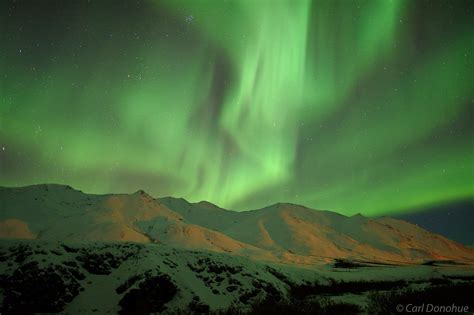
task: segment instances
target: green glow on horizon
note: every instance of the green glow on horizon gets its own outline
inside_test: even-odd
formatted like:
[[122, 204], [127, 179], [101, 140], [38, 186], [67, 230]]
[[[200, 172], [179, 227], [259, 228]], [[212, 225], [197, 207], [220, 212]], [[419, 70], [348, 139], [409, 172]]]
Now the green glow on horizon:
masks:
[[7, 48], [0, 61], [0, 135], [0, 161], [6, 176], [0, 176], [0, 185], [22, 185], [47, 182], [63, 183], [94, 193], [127, 192], [143, 189], [155, 196], [172, 195], [194, 201], [206, 200], [227, 208], [240, 210], [260, 207], [280, 201], [298, 203], [314, 208], [335, 210], [346, 214], [361, 213], [375, 215], [474, 197], [474, 149], [471, 110], [474, 93], [472, 22], [459, 21], [450, 28], [434, 19], [449, 19], [455, 14], [444, 8], [434, 8], [423, 13], [426, 20], [419, 22], [417, 5], [404, 1], [375, 1], [243, 0], [223, 1], [166, 0], [143, 2], [141, 7], [115, 9], [124, 16], [111, 17], [110, 3], [83, 4], [77, 19], [64, 26], [24, 27], [21, 34], [16, 34], [20, 21], [2, 16], [12, 35], [2, 39]]

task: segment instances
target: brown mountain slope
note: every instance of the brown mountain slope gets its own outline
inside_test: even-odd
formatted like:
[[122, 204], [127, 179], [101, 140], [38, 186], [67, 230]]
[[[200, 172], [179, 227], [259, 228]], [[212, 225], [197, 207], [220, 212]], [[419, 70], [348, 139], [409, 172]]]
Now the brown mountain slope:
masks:
[[242, 212], [235, 212], [223, 209], [206, 202], [192, 204], [182, 199], [170, 198], [154, 199], [141, 190], [133, 194], [99, 195], [88, 195], [67, 186], [55, 185], [39, 185], [20, 188], [0, 188], [0, 225], [6, 232], [0, 234], [4, 238], [35, 238], [45, 240], [110, 241], [155, 242], [188, 249], [206, 250], [251, 256], [256, 259], [277, 260], [289, 263], [308, 264], [331, 261], [335, 258], [388, 263], [418, 263], [430, 260], [453, 260], [466, 263], [474, 263], [474, 251], [438, 235], [429, 232], [407, 222], [390, 218], [369, 219], [359, 215], [348, 217], [329, 211], [319, 211], [292, 204], [278, 204], [257, 210]]
[[[88, 195], [67, 186], [55, 185], [39, 185], [20, 188], [0, 188], [0, 224], [6, 224], [14, 220], [31, 229], [36, 237], [26, 237], [45, 240], [98, 241], [115, 241], [156, 242], [185, 248], [204, 249], [221, 252], [248, 252], [258, 255], [261, 250], [235, 240], [221, 233], [196, 225], [185, 222], [182, 216], [155, 200], [143, 191], [139, 191], [133, 194], [101, 195]], [[2, 237], [17, 238], [25, 238], [25, 232], [21, 229], [15, 229], [9, 228], [9, 234]]]
[[301, 259], [301, 257], [318, 257], [324, 260], [339, 258], [374, 261], [390, 263], [416, 263], [428, 260], [453, 260], [465, 262], [474, 262], [474, 252], [462, 245], [439, 235], [429, 232], [417, 226], [404, 221], [390, 218], [384, 218], [372, 219], [359, 215], [348, 217], [329, 211], [312, 210], [302, 206], [290, 204], [276, 204], [262, 209], [237, 213], [220, 209], [217, 214], [215, 208], [211, 211], [204, 209], [198, 204], [180, 204], [162, 200], [174, 210], [182, 215], [186, 220], [220, 232], [242, 242], [277, 253], [287, 259]]

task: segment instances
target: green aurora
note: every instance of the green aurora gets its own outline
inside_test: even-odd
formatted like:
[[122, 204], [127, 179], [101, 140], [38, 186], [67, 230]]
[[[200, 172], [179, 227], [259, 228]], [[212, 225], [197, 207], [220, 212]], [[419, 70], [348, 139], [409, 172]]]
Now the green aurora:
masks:
[[278, 0], [52, 1], [11, 1], [0, 3], [0, 185], [11, 186], [45, 183], [63, 183], [91, 193], [130, 192], [142, 189], [155, 196], [171, 195], [193, 201], [206, 200], [226, 208], [240, 210], [260, 207], [277, 202], [291, 202], [319, 209], [329, 209], [346, 214], [361, 213], [371, 215], [405, 211], [474, 197], [474, 127], [473, 121], [474, 85], [474, 5], [473, 1], [336, 1]]

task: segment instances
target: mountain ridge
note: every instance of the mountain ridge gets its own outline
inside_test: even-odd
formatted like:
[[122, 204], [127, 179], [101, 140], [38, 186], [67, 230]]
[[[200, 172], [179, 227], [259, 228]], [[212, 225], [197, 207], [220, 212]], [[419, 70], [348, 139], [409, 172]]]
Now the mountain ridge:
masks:
[[422, 263], [431, 260], [451, 260], [467, 263], [474, 263], [474, 250], [405, 221], [388, 217], [368, 218], [360, 214], [348, 216], [326, 210], [317, 210], [289, 203], [277, 203], [260, 209], [238, 212], [221, 208], [206, 201], [191, 203], [182, 198], [167, 197], [154, 198], [142, 190], [129, 194], [86, 194], [67, 185], [43, 184], [14, 188], [0, 187], [0, 238], [25, 238], [47, 240], [71, 240], [153, 242], [183, 248], [219, 252], [250, 257], [257, 260], [264, 260], [303, 265], [315, 265], [341, 259], [402, 264]]

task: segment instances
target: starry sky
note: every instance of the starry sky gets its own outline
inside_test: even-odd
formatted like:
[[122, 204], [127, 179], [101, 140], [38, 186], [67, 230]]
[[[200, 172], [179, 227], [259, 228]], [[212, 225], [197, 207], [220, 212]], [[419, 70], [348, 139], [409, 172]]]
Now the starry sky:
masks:
[[468, 1], [230, 0], [106, 0], [102, 1], [22, 0], [3, 0], [0, 6], [0, 186], [19, 186], [41, 183], [63, 183], [90, 193], [133, 192], [141, 188], [156, 197], [170, 195], [193, 201], [207, 200], [223, 207], [239, 210], [256, 208], [277, 202], [291, 202], [318, 209], [329, 209], [348, 215], [360, 212], [366, 215], [413, 212], [427, 207], [472, 200], [474, 196], [474, 1]]

